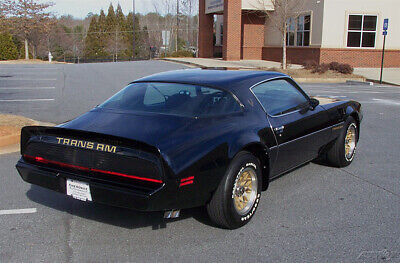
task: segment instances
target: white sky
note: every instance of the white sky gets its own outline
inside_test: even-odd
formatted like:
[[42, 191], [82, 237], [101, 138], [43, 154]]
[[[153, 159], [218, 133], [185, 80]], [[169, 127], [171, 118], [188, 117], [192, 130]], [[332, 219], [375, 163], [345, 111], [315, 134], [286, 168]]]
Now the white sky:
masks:
[[[54, 12], [58, 16], [69, 14], [77, 18], [84, 18], [90, 12], [98, 14], [102, 8], [107, 14], [107, 11], [111, 1], [116, 9], [119, 2], [123, 10], [124, 14], [128, 14], [128, 12], [132, 10], [132, 0], [40, 0], [40, 2], [52, 2], [56, 4], [50, 10]], [[136, 13], [145, 13], [154, 11], [154, 7], [153, 2], [157, 3], [163, 0], [136, 0]]]

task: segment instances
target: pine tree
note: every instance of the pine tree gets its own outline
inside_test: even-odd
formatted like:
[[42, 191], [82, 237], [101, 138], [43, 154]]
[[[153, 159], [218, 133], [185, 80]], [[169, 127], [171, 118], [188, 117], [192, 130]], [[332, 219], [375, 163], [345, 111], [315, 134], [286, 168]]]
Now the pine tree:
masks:
[[119, 3], [116, 10], [116, 23], [120, 31], [126, 30], [125, 29], [126, 24], [125, 15], [123, 13], [122, 9]]
[[95, 15], [96, 16], [92, 16], [91, 19], [86, 38], [85, 39], [85, 49], [84, 54], [86, 58], [93, 58], [97, 54], [98, 48], [97, 37], [95, 33], [96, 32], [98, 31], [97, 22], [97, 16]]
[[4, 34], [0, 34], [0, 60], [12, 60], [17, 59], [19, 54], [17, 46], [14, 44], [12, 35], [11, 35], [8, 33], [2, 33]]
[[98, 24], [98, 31], [97, 36], [99, 44], [100, 49], [98, 53], [98, 58], [104, 58], [109, 56], [108, 51], [107, 53], [106, 48], [108, 44], [107, 34], [104, 32], [107, 32], [107, 29], [106, 16], [103, 9], [101, 9], [97, 24]]
[[117, 18], [112, 3], [110, 3], [107, 16], [106, 19], [106, 28], [107, 34], [104, 35], [107, 44], [106, 46], [106, 50], [110, 53], [112, 53], [115, 58], [116, 59], [117, 59], [120, 48], [120, 39], [119, 41], [120, 36], [118, 30], [119, 32], [119, 29], [117, 25]]
[[103, 9], [101, 9], [100, 14], [98, 18], [98, 21], [97, 21], [99, 32], [105, 32], [107, 31], [106, 16]]
[[[138, 15], [135, 15], [135, 59], [140, 53], [141, 35]], [[126, 55], [127, 56], [131, 58], [133, 53], [132, 48], [133, 50], [133, 36], [132, 32], [124, 34], [124, 40], [127, 44], [128, 48], [125, 53]], [[126, 31], [132, 31], [133, 29], [133, 14], [131, 11], [127, 16], [125, 26], [126, 24]]]
[[114, 7], [113, 6], [111, 2], [108, 11], [108, 13], [106, 19], [106, 30], [107, 32], [111, 32], [115, 31], [117, 20], [116, 15], [114, 11]]
[[101, 22], [104, 22], [105, 16], [103, 11], [103, 16], [102, 21], [101, 21], [101, 17], [96, 16], [98, 15], [92, 16], [91, 20], [85, 41], [85, 57], [89, 59], [102, 58], [106, 57], [108, 55], [106, 51], [105, 50], [105, 46], [102, 39], [104, 37], [102, 33], [100, 21]]

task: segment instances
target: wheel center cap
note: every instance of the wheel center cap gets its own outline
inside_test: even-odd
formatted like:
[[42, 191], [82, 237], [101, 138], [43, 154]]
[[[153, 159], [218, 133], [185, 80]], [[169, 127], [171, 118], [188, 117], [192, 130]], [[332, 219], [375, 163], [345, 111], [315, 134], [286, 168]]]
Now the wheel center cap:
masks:
[[244, 187], [238, 187], [236, 190], [237, 196], [242, 196], [243, 195], [245, 191]]

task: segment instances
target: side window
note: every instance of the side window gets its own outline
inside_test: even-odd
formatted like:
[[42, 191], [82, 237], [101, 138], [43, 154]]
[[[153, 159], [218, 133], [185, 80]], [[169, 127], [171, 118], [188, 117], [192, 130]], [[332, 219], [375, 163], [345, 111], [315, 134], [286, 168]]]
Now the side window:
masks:
[[269, 115], [278, 115], [291, 112], [303, 106], [308, 103], [307, 99], [299, 90], [286, 80], [280, 79], [266, 82], [261, 84], [251, 89]]

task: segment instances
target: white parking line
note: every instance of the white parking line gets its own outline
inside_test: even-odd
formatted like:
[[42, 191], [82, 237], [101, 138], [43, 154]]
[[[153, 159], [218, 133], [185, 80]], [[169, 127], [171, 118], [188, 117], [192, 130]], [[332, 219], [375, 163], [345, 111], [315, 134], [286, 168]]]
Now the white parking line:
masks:
[[9, 69], [12, 70], [41, 70], [47, 69], [48, 70], [58, 70], [58, 68], [44, 67], [39, 68], [41, 67], [1, 67], [0, 65], [0, 69], [5, 70]]
[[317, 91], [312, 91], [314, 92], [327, 93], [331, 93], [354, 94], [400, 94], [400, 92], [392, 91], [337, 91], [323, 90], [319, 90]]
[[31, 102], [39, 101], [37, 102], [41, 101], [43, 102], [44, 101], [53, 101], [56, 99], [2, 99], [4, 100], [0, 100], [0, 102], [30, 102], [33, 101]]
[[0, 90], [19, 90], [17, 89], [23, 90], [38, 89], [55, 89], [55, 87], [0, 87]]
[[391, 105], [400, 106], [400, 102], [398, 101], [391, 100], [385, 99], [379, 99], [373, 98], [372, 100], [377, 102], [380, 103], [388, 105]]
[[15, 80], [20, 81], [18, 80], [25, 81], [55, 81], [58, 79], [32, 79], [16, 78], [2, 78], [2, 80]]
[[36, 213], [37, 211], [37, 209], [35, 208], [31, 208], [27, 209], [18, 209], [4, 210], [0, 210], [0, 215], [8, 215], [21, 214], [25, 214]]

